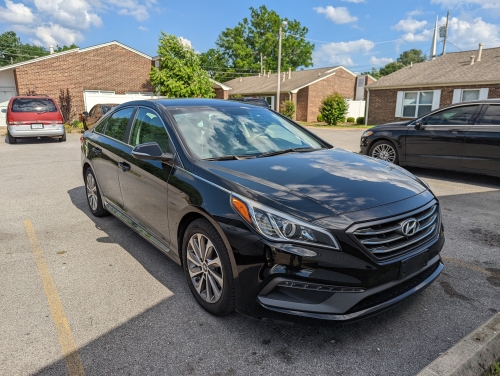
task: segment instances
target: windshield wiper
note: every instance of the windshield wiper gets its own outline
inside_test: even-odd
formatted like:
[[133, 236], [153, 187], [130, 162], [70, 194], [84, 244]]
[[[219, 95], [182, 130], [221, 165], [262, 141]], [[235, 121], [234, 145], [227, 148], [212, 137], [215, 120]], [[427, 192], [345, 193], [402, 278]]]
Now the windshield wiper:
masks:
[[292, 148], [281, 150], [263, 153], [258, 156], [259, 158], [264, 157], [272, 156], [293, 152], [307, 152], [311, 151], [320, 150], [310, 147], [303, 147], [301, 148]]
[[203, 159], [206, 161], [214, 161], [233, 160], [239, 160], [251, 158], [255, 158], [255, 156], [249, 155], [225, 155], [227, 156], [223, 156], [210, 158]]

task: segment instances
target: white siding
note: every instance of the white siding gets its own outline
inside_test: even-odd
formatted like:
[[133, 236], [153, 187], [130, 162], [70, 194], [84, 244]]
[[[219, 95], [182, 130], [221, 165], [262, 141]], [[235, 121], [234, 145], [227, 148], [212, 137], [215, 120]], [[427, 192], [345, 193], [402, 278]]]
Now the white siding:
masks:
[[462, 89], [454, 89], [453, 93], [452, 104], [458, 103], [462, 101], [461, 100]]
[[14, 70], [12, 69], [7, 69], [9, 70], [0, 71], [0, 87], [5, 87], [14, 88], [16, 87], [14, 75]]
[[398, 91], [397, 94], [396, 109], [395, 113], [395, 117], [402, 117], [403, 99], [404, 95], [404, 91]]
[[432, 106], [432, 110], [438, 109], [440, 106], [441, 90], [434, 90], [433, 97]]
[[489, 89], [487, 88], [481, 88], [480, 91], [479, 95], [479, 99], [482, 100], [488, 99], [488, 95]]

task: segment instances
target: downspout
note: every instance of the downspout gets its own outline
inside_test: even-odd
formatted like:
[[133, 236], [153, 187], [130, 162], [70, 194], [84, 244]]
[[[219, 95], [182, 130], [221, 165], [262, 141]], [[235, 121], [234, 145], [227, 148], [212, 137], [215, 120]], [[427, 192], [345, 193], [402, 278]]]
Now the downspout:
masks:
[[365, 113], [365, 124], [363, 125], [367, 126], [368, 124], [368, 118], [369, 108], [370, 94], [370, 90], [371, 89], [367, 88], [367, 97]]

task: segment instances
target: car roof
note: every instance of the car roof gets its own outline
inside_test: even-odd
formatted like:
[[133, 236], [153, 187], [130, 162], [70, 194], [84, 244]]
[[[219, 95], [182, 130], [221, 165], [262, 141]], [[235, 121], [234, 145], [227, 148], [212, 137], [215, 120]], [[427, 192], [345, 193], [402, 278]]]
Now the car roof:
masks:
[[138, 106], [143, 105], [156, 107], [160, 106], [165, 108], [186, 107], [240, 107], [245, 104], [240, 102], [230, 101], [219, 99], [193, 98], [174, 98], [170, 99], [160, 99], [138, 100], [130, 101], [122, 104], [117, 107], [124, 107], [133, 105]]
[[491, 103], [500, 103], [500, 98], [494, 98], [490, 99], [487, 99], [467, 101], [455, 103], [452, 105], [456, 105], [461, 104], [459, 105], [466, 104]]
[[12, 99], [21, 98], [27, 98], [34, 99], [32, 98], [39, 99], [49, 99], [53, 100], [53, 98], [46, 95], [19, 95], [12, 97]]

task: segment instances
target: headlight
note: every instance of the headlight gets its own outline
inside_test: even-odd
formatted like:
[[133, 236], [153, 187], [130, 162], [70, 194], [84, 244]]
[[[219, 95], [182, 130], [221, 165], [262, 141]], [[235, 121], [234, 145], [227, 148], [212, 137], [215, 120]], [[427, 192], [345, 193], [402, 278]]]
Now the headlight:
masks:
[[372, 135], [373, 133], [373, 131], [368, 130], [366, 131], [362, 134], [362, 137], [368, 137]]
[[266, 238], [273, 241], [298, 243], [307, 244], [340, 250], [340, 246], [334, 236], [324, 229], [313, 225], [278, 211], [236, 194], [232, 192], [230, 200], [233, 208], [250, 226]]

